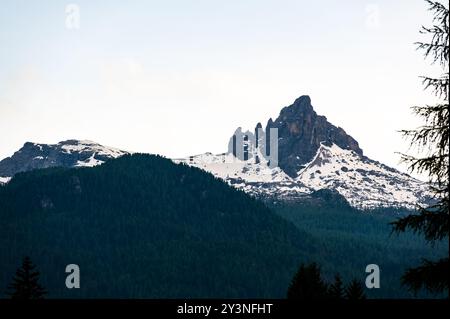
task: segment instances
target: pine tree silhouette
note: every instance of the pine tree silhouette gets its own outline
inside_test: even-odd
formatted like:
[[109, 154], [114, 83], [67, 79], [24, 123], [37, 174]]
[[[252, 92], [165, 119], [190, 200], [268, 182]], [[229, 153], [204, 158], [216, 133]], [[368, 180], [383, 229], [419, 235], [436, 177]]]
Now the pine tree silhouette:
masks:
[[323, 299], [327, 298], [327, 285], [323, 281], [321, 277], [320, 268], [315, 262], [311, 264], [306, 266], [302, 264], [293, 279], [289, 287], [287, 295], [287, 299]]
[[[431, 89], [438, 103], [433, 105], [413, 106], [414, 113], [423, 119], [423, 125], [416, 129], [402, 131], [403, 135], [410, 138], [411, 147], [417, 147], [421, 152], [420, 156], [403, 155], [401, 159], [409, 164], [410, 171], [414, 172], [428, 174], [431, 190], [435, 197], [435, 203], [429, 207], [419, 207], [419, 213], [410, 215], [393, 222], [394, 232], [400, 233], [409, 230], [422, 235], [428, 242], [433, 243], [449, 239], [449, 193], [450, 189], [449, 172], [449, 46], [449, 8], [442, 3], [436, 1], [426, 0], [429, 5], [429, 9], [433, 12], [433, 27], [422, 27], [421, 33], [429, 36], [429, 40], [425, 42], [417, 42], [418, 48], [424, 50], [426, 58], [432, 58], [433, 63], [437, 62], [441, 67], [441, 74], [433, 77], [423, 76], [423, 83], [426, 89]], [[433, 293], [440, 293], [449, 290], [449, 259], [448, 254], [437, 260], [424, 259], [418, 267], [408, 269], [402, 278], [402, 283], [415, 293], [424, 288]]]
[[344, 299], [344, 289], [342, 280], [339, 274], [336, 274], [335, 278], [335, 282], [329, 287], [328, 294], [331, 299]]
[[37, 267], [32, 263], [31, 259], [28, 256], [23, 259], [22, 266], [18, 268], [12, 282], [8, 287], [8, 291], [7, 294], [13, 299], [43, 299], [47, 292], [38, 282], [40, 273], [34, 269]]
[[362, 285], [358, 280], [354, 279], [348, 284], [348, 285], [345, 290], [345, 298], [349, 300], [359, 300], [366, 299], [364, 292], [363, 286]]

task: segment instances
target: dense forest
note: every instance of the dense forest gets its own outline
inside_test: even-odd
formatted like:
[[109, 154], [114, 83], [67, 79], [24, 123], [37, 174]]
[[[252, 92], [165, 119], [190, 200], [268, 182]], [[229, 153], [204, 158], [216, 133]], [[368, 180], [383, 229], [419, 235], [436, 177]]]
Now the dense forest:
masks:
[[[94, 168], [53, 168], [17, 174], [8, 184], [0, 188], [0, 292], [2, 296], [24, 256], [30, 256], [39, 269], [42, 284], [48, 292], [48, 298], [193, 298], [197, 297], [230, 298], [284, 298], [290, 283], [300, 264], [316, 262], [320, 265], [324, 279], [331, 281], [338, 271], [346, 282], [353, 279], [364, 281], [366, 264], [377, 263], [381, 269], [381, 288], [365, 291], [368, 298], [385, 297], [411, 297], [412, 295], [399, 285], [401, 273], [421, 257], [448, 252], [448, 244], [437, 245], [432, 249], [414, 235], [391, 236], [389, 222], [402, 212], [360, 212], [350, 207], [342, 197], [323, 191], [313, 194], [310, 202], [267, 206], [199, 169], [179, 164], [158, 156], [134, 154], [127, 155]], [[67, 289], [65, 285], [65, 267], [69, 264], [79, 264], [81, 275], [81, 289]]]
[[[0, 289], [5, 290], [24, 256], [30, 256], [41, 272], [42, 285], [48, 290], [48, 297], [156, 298], [215, 297], [284, 297], [288, 284], [300, 261], [310, 254], [313, 245], [308, 236], [255, 200], [201, 170], [183, 165], [177, 165], [165, 158], [148, 155], [132, 155], [109, 161], [100, 167], [72, 169], [54, 168], [18, 174], [5, 186], [0, 188], [0, 243]], [[81, 276], [81, 288], [69, 290], [65, 286], [65, 267], [69, 264], [79, 264]]]
[[336, 192], [328, 190], [321, 190], [312, 194], [310, 200], [299, 203], [270, 205], [273, 210], [296, 225], [298, 229], [307, 233], [313, 237], [315, 247], [320, 247], [309, 257], [321, 266], [322, 275], [327, 283], [332, 283], [336, 274], [341, 274], [345, 282], [356, 279], [363, 283], [367, 275], [364, 271], [367, 264], [377, 264], [381, 271], [381, 289], [366, 289], [367, 298], [428, 298], [443, 297], [443, 295], [431, 295], [423, 292], [414, 294], [401, 285], [401, 276], [405, 270], [424, 258], [433, 258], [448, 255], [448, 241], [444, 241], [431, 245], [418, 235], [408, 232], [401, 234], [393, 234], [391, 222], [414, 212], [409, 210], [390, 208], [380, 208], [363, 211], [353, 208]]

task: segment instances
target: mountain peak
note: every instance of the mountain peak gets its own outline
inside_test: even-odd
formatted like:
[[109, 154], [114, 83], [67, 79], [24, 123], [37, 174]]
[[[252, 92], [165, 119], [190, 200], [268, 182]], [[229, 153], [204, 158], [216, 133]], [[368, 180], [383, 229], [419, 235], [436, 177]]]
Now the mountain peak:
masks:
[[[228, 153], [218, 155], [204, 154], [183, 159], [177, 159], [176, 162], [191, 165], [210, 172], [219, 178], [255, 197], [272, 202], [298, 202], [310, 201], [316, 204], [321, 201], [337, 203], [342, 207], [350, 205], [359, 208], [392, 207], [406, 207], [411, 208], [418, 203], [425, 206], [430, 200], [430, 195], [425, 184], [365, 156], [357, 141], [340, 127], [331, 124], [325, 116], [319, 115], [314, 111], [310, 96], [304, 95], [296, 99], [292, 105], [282, 108], [278, 117], [274, 120], [270, 117], [264, 131], [258, 122], [254, 130], [246, 131], [240, 127], [229, 140]], [[272, 156], [269, 142], [272, 127], [278, 130], [278, 166], [273, 167], [269, 165]]]
[[67, 139], [69, 140], [62, 141], [57, 144], [62, 145], [76, 145], [80, 144], [89, 145], [100, 145], [100, 144], [90, 140], [85, 140], [71, 139]]
[[302, 95], [294, 101], [293, 106], [301, 106], [312, 107], [311, 104], [311, 99], [309, 95]]
[[304, 115], [308, 113], [312, 113], [316, 114], [311, 103], [311, 98], [307, 95], [303, 95], [296, 99], [292, 105], [285, 107], [280, 111], [280, 117], [287, 118], [293, 118]]
[[70, 139], [54, 144], [41, 144], [30, 142], [26, 142], [21, 149], [16, 152], [11, 156], [0, 161], [0, 177], [11, 177], [20, 172], [38, 169], [58, 166], [67, 167], [93, 166], [101, 164], [112, 158], [116, 158], [129, 153], [115, 148], [105, 146], [89, 140], [82, 140]]
[[344, 149], [352, 150], [361, 155], [364, 153], [360, 148], [358, 142], [341, 128], [335, 126], [327, 121], [326, 117], [317, 114], [314, 110], [309, 96], [303, 95], [296, 99], [293, 104], [282, 109], [279, 116], [270, 127], [278, 129], [279, 142], [278, 149], [279, 165], [290, 177], [295, 177], [305, 164], [312, 160], [322, 143], [328, 146], [335, 144]]
[[297, 180], [307, 185], [315, 190], [328, 189], [335, 189], [349, 201], [352, 206], [361, 207], [395, 206], [400, 205], [412, 207], [418, 203], [424, 204], [429, 203], [431, 198], [427, 185], [409, 176], [359, 154], [352, 150], [344, 149], [335, 144], [328, 146], [322, 143], [315, 156], [298, 175]]
[[305, 102], [310, 104], [311, 103], [311, 99], [309, 95], [301, 95], [301, 96], [297, 98], [294, 102], [294, 104], [302, 102]]
[[[319, 115], [315, 112], [311, 103], [311, 98], [307, 95], [302, 95], [294, 101], [292, 105], [282, 108], [278, 117], [274, 121], [271, 117], [267, 123], [265, 130], [266, 134], [270, 134], [270, 129], [274, 128], [278, 130], [278, 165], [286, 174], [293, 178], [297, 176], [299, 171], [304, 168], [306, 163], [310, 162], [316, 154], [322, 143], [328, 146], [335, 144], [343, 149], [351, 150], [360, 155], [364, 155], [356, 140], [345, 132], [342, 128], [335, 126], [327, 121], [326, 117]], [[237, 154], [235, 141], [245, 141], [247, 149], [252, 149], [250, 141], [254, 140], [253, 133], [248, 131], [245, 132], [238, 128], [230, 139], [228, 149], [230, 153]], [[256, 132], [261, 127], [259, 122], [253, 131]], [[266, 155], [268, 149], [264, 149], [261, 154]], [[253, 149], [259, 148], [256, 142]]]

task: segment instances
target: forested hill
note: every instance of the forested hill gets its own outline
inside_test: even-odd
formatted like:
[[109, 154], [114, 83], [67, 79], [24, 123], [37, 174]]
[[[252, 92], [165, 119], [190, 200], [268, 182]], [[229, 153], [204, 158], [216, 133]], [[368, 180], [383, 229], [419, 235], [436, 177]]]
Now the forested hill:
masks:
[[[314, 246], [309, 235], [303, 233], [289, 222], [275, 214], [261, 203], [201, 170], [185, 165], [178, 165], [167, 159], [158, 156], [135, 154], [111, 160], [100, 166], [91, 168], [52, 168], [17, 174], [7, 185], [0, 187], [0, 239], [2, 247], [0, 251], [0, 291], [4, 291], [24, 256], [29, 255], [41, 273], [42, 284], [50, 291], [48, 297], [64, 297], [71, 298], [86, 297], [155, 298], [170, 297], [284, 297], [289, 283], [300, 262], [305, 261]], [[65, 267], [69, 264], [78, 264], [81, 271], [81, 288], [68, 290], [65, 286]]]

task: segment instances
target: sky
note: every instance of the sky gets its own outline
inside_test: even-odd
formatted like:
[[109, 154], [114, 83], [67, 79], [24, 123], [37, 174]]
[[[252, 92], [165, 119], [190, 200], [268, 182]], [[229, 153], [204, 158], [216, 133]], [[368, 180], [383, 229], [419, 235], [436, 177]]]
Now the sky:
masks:
[[86, 139], [130, 151], [162, 154], [168, 157], [180, 157], [207, 152], [220, 153], [226, 151], [228, 140], [236, 128], [253, 129], [258, 121], [264, 123], [271, 117], [276, 119], [281, 108], [289, 105], [301, 95], [309, 95], [315, 110], [356, 139], [367, 156], [403, 171], [407, 169], [396, 152], [407, 152], [408, 144], [397, 130], [417, 127], [422, 122], [411, 114], [410, 106], [434, 102], [430, 92], [423, 91], [419, 75], [436, 75], [439, 69], [429, 66], [413, 43], [425, 38], [419, 32], [420, 26], [431, 24], [431, 15], [424, 0], [382, 0], [378, 1], [342, 0], [303, 1], [299, 0], [218, 0], [118, 1], [0, 0], [0, 159], [10, 156], [26, 142], [53, 143], [68, 139]]

